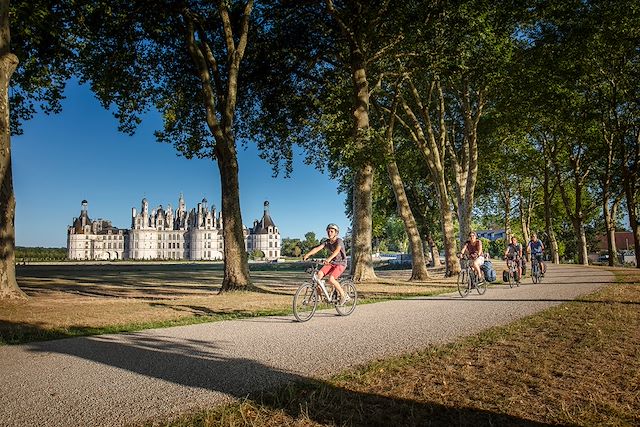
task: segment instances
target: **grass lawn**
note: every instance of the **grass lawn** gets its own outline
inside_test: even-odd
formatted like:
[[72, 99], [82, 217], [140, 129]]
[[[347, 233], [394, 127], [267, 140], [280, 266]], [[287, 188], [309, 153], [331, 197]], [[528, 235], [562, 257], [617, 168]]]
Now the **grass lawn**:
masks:
[[312, 380], [248, 398], [235, 404], [217, 407], [168, 422], [159, 421], [153, 425], [188, 426], [266, 426], [371, 425], [391, 426], [420, 425], [510, 425], [533, 426], [551, 425], [610, 426], [640, 426], [640, 275], [627, 271], [617, 271], [618, 283], [574, 302], [566, 303], [506, 326], [493, 328], [478, 335], [449, 345], [426, 348], [420, 352], [376, 362], [341, 374], [325, 382]]
[[[241, 292], [218, 294], [223, 275], [222, 264], [192, 263], [147, 263], [77, 264], [66, 263], [57, 265], [36, 264], [17, 267], [18, 282], [21, 288], [30, 298], [25, 301], [1, 301], [0, 306], [0, 344], [12, 344], [75, 336], [132, 331], [151, 328], [207, 322], [242, 317], [290, 314], [293, 294], [298, 286], [309, 278], [301, 263], [269, 264], [251, 264], [251, 277], [260, 292]], [[431, 295], [453, 290], [455, 279], [444, 278], [442, 270], [432, 270], [433, 282], [409, 283], [410, 271], [379, 271], [380, 281], [359, 286], [360, 297], [367, 301], [421, 295]]]

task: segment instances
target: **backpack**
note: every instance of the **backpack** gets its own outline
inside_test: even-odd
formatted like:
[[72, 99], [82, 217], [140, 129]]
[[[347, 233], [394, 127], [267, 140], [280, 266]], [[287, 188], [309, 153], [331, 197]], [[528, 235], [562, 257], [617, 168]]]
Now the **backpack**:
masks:
[[486, 260], [481, 267], [483, 271], [484, 275], [486, 281], [491, 283], [492, 282], [496, 281], [496, 272], [492, 265], [491, 261], [487, 260]]

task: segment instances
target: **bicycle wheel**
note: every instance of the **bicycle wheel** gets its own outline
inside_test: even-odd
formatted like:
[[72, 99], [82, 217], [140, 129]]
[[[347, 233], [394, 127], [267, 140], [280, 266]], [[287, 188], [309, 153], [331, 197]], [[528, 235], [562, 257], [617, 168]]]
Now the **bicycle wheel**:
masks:
[[319, 298], [318, 297], [317, 291], [314, 284], [307, 283], [300, 286], [295, 293], [293, 300], [293, 313], [296, 319], [300, 322], [304, 322], [310, 320], [313, 316], [317, 308]]
[[533, 283], [535, 284], [539, 282], [539, 269], [537, 264], [533, 264], [532, 266], [531, 277]]
[[476, 283], [476, 289], [478, 293], [478, 294], [482, 295], [486, 292], [488, 284], [487, 283], [486, 279], [481, 282], [482, 283], [477, 283], [477, 280]]
[[516, 274], [512, 267], [510, 268], [508, 273], [509, 283], [510, 288], [514, 288], [513, 287], [515, 283], [515, 274]]
[[350, 299], [343, 305], [336, 304], [335, 307], [339, 315], [343, 316], [347, 316], [351, 314], [355, 309], [357, 302], [358, 295], [357, 290], [353, 281], [349, 279], [339, 283], [344, 291], [348, 295]]
[[465, 297], [469, 294], [470, 290], [470, 278], [467, 270], [462, 270], [459, 274], [457, 282], [457, 286], [459, 294], [464, 298]]

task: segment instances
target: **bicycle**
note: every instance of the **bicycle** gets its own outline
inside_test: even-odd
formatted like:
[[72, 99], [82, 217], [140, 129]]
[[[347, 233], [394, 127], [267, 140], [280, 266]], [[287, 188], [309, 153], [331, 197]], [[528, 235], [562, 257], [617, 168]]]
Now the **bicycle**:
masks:
[[340, 297], [336, 289], [328, 290], [325, 281], [317, 279], [317, 273], [323, 264], [319, 262], [315, 262], [312, 267], [310, 267], [305, 271], [311, 275], [311, 282], [303, 283], [297, 290], [293, 298], [293, 313], [297, 321], [301, 322], [305, 322], [311, 319], [314, 315], [319, 305], [323, 303], [329, 306], [333, 305], [340, 316], [348, 316], [355, 310], [358, 295], [355, 285], [351, 279], [347, 277], [337, 279], [343, 290], [350, 298], [344, 305], [340, 305]]
[[517, 264], [515, 259], [507, 258], [508, 276], [508, 281], [510, 288], [513, 288], [514, 284], [519, 287], [520, 283], [520, 279], [517, 268]]
[[531, 258], [531, 275], [532, 281], [534, 284], [539, 283], [542, 281], [542, 272], [540, 267], [540, 263], [535, 255], [534, 254]]
[[466, 254], [461, 257], [461, 271], [458, 277], [457, 286], [459, 294], [464, 298], [470, 293], [471, 289], [475, 288], [480, 295], [482, 295], [486, 292], [487, 286], [487, 282], [485, 281], [480, 282], [480, 280], [472, 266], [472, 263]]

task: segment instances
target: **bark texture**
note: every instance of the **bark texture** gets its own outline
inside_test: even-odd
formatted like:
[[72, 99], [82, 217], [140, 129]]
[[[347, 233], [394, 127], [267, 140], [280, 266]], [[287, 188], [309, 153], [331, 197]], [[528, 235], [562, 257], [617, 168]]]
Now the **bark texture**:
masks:
[[16, 204], [12, 178], [11, 139], [8, 89], [11, 77], [18, 64], [18, 58], [10, 52], [9, 0], [0, 0], [0, 134], [0, 299], [7, 298], [26, 298], [25, 294], [19, 288], [16, 280], [15, 267], [15, 208]]

